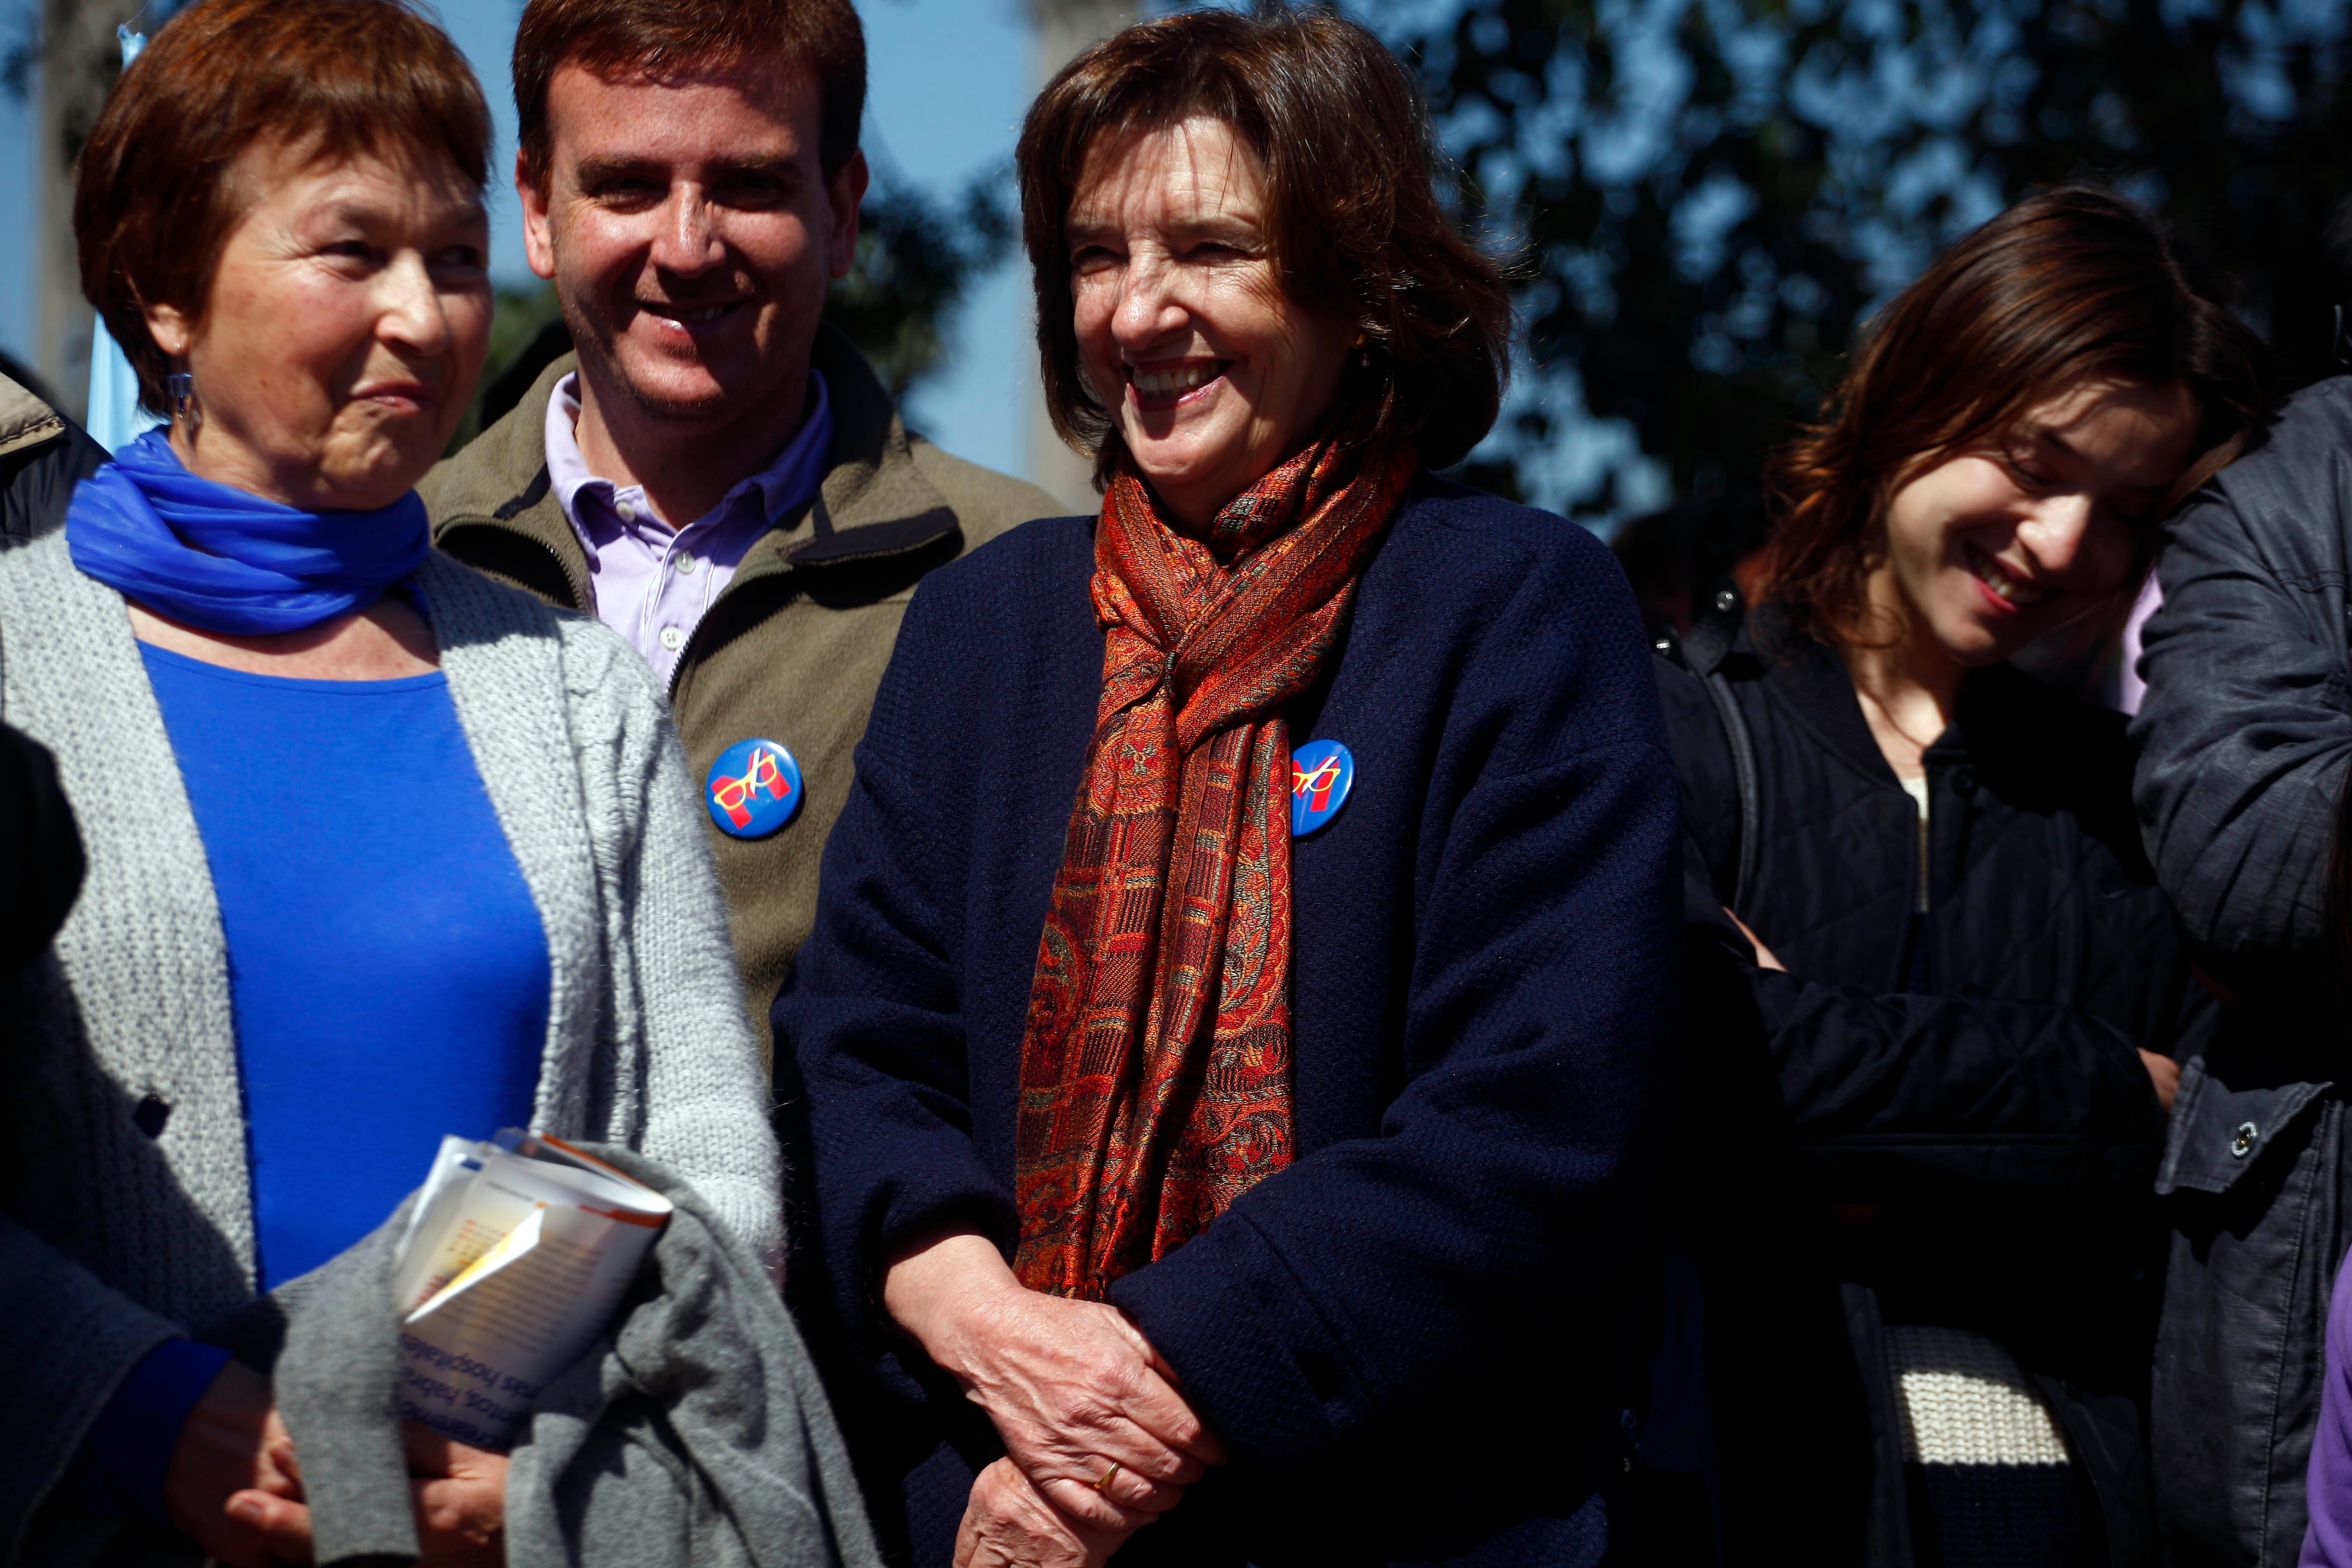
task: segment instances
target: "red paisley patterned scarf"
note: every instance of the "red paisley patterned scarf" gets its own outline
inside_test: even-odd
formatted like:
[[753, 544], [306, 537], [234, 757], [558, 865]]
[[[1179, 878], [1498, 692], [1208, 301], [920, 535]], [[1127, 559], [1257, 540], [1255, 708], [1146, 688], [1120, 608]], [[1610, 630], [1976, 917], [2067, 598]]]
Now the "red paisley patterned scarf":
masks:
[[1016, 1148], [1017, 1276], [1033, 1289], [1097, 1300], [1113, 1279], [1176, 1248], [1292, 1156], [1290, 740], [1279, 706], [1310, 686], [1339, 635], [1360, 573], [1398, 508], [1418, 464], [1410, 447], [1349, 450], [1327, 438], [1279, 467], [1217, 513], [1202, 541], [1176, 531], [1140, 479], [1124, 469], [1108, 487], [1097, 530], [1092, 599], [1107, 637], [1097, 719], [1039, 952], [1023, 1047]]

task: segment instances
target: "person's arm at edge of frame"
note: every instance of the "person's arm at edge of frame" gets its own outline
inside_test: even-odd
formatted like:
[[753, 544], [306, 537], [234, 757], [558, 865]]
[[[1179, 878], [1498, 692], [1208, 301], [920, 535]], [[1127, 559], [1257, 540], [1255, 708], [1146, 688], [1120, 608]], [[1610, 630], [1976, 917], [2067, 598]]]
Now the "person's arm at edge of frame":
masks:
[[[179, 1523], [225, 1563], [258, 1563], [265, 1551], [295, 1555], [308, 1550], [308, 1514], [268, 1455], [271, 1441], [283, 1436], [266, 1380], [119, 1297], [11, 1219], [0, 1219], [0, 1348], [16, 1340], [17, 1393], [38, 1410], [38, 1418], [9, 1423], [15, 1440], [0, 1447], [0, 1561], [13, 1556], [34, 1511], [57, 1491], [102, 1513]], [[0, 884], [19, 889], [0, 962], [10, 972], [36, 960], [69, 913], [86, 866], [79, 833], [47, 750], [12, 728], [0, 728]], [[68, 1387], [47, 1388], [36, 1366], [92, 1375]], [[37, 1457], [21, 1446], [45, 1437], [58, 1447]]]
[[2299, 1556], [2299, 1568], [2352, 1568], [2352, 1294], [2345, 1289], [2352, 1258], [2339, 1270], [2326, 1328], [2326, 1353], [2320, 1411], [2306, 1474], [2309, 1521]]
[[[2146, 695], [2130, 733], [2139, 756], [2134, 796], [2157, 880], [2175, 904], [2202, 963], [2231, 987], [2307, 984], [2314, 958], [2326, 942], [2326, 866], [2352, 737], [2345, 625], [2326, 590], [2331, 567], [2340, 584], [2346, 495], [2332, 455], [2326, 480], [2333, 492], [2316, 518], [2287, 517], [2288, 502], [2272, 495], [2275, 448], [2230, 470], [2189, 503], [2171, 524], [2157, 571], [2165, 599], [2144, 630]], [[2316, 529], [2330, 537], [2305, 540], [2298, 531]]]
[[[14, 1557], [37, 1510], [56, 1492], [124, 1382], [158, 1349], [185, 1339], [184, 1330], [127, 1300], [12, 1218], [0, 1215], [0, 1354], [15, 1371], [0, 1412], [0, 1561]], [[173, 1446], [164, 1493], [173, 1522], [189, 1531], [212, 1556], [239, 1568], [259, 1568], [269, 1553], [308, 1553], [309, 1517], [267, 1455], [271, 1436], [284, 1433], [271, 1408], [265, 1379], [233, 1362], [221, 1369], [194, 1407]], [[248, 1514], [231, 1516], [230, 1504], [247, 1504]]]

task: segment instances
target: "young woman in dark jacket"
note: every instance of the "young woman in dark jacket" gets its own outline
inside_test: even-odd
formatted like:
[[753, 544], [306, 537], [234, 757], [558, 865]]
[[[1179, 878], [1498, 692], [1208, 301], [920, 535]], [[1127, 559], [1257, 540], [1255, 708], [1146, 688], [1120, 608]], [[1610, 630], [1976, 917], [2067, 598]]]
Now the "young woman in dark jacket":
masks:
[[1729, 1561], [1801, 1538], [1827, 1563], [2058, 1563], [2152, 1561], [2142, 1430], [2153, 1302], [2152, 1183], [2182, 1047], [2206, 1014], [2176, 923], [2139, 850], [2122, 720], [2048, 689], [2005, 661], [2043, 636], [2118, 614], [2145, 574], [2160, 517], [2232, 454], [2258, 408], [2259, 344], [2186, 283], [2163, 238], [2134, 207], [2079, 188], [2031, 198], [1954, 247], [1875, 321], [1822, 420], [1777, 459], [1758, 610], [1740, 624], [1731, 595], [1659, 671], [1688, 823], [1685, 893], [1700, 997], [1690, 1070], [1713, 1176], [1695, 1204]]

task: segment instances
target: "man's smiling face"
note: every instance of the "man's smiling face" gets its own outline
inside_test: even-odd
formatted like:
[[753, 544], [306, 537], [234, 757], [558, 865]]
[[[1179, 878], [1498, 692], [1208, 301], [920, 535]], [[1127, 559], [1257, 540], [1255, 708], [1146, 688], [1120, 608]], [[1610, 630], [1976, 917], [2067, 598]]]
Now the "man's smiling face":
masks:
[[557, 68], [548, 91], [549, 158], [542, 189], [519, 177], [531, 266], [554, 282], [584, 364], [605, 388], [656, 417], [727, 420], [772, 401], [797, 402], [798, 389], [784, 383], [803, 374], [830, 280], [845, 274], [854, 257], [866, 167], [856, 155], [828, 182], [818, 159], [822, 90], [810, 71], [759, 59], [681, 81], [625, 76], [609, 81], [574, 62]]

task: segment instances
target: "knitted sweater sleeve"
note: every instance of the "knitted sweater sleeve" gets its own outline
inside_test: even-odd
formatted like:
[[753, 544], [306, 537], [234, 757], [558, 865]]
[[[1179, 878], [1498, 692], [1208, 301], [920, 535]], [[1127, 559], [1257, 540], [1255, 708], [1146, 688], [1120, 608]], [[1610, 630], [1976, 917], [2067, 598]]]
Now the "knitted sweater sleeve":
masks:
[[616, 1018], [638, 1017], [641, 1046], [618, 1071], [642, 1074], [643, 1122], [635, 1146], [686, 1177], [778, 1279], [782, 1277], [782, 1163], [770, 1118], [765, 1070], [743, 1009], [723, 902], [679, 741], [650, 671], [602, 625], [567, 617], [568, 657], [602, 670], [580, 700], [610, 703], [616, 733], [617, 809], [627, 820], [615, 917], [626, 926], [614, 946], [630, 956], [629, 974], [614, 974]]
[[2334, 935], [2326, 914], [2329, 853], [2352, 752], [2352, 665], [2347, 655], [2346, 540], [2352, 527], [2342, 443], [2352, 418], [2340, 382], [2336, 392], [2296, 404], [2267, 449], [2229, 472], [2172, 522], [2158, 572], [2165, 600], [2145, 629], [2147, 695], [2131, 732], [2139, 755], [2135, 796], [2156, 876], [2210, 966], [2241, 990], [2308, 983], [2332, 966]]
[[2146, 1193], [2163, 1147], [2166, 1116], [2131, 1038], [2093, 1014], [2049, 1003], [1927, 993], [1881, 994], [1758, 967], [1746, 937], [1731, 925], [1709, 883], [1696, 878], [1687, 906], [1699, 1097], [1709, 1101], [1750, 1080], [1749, 1042], [1764, 1046], [1775, 1092], [1728, 1115], [1786, 1124], [1828, 1193], [1840, 1202], [1883, 1202], [1957, 1184], [2035, 1187], [2053, 1197]]

